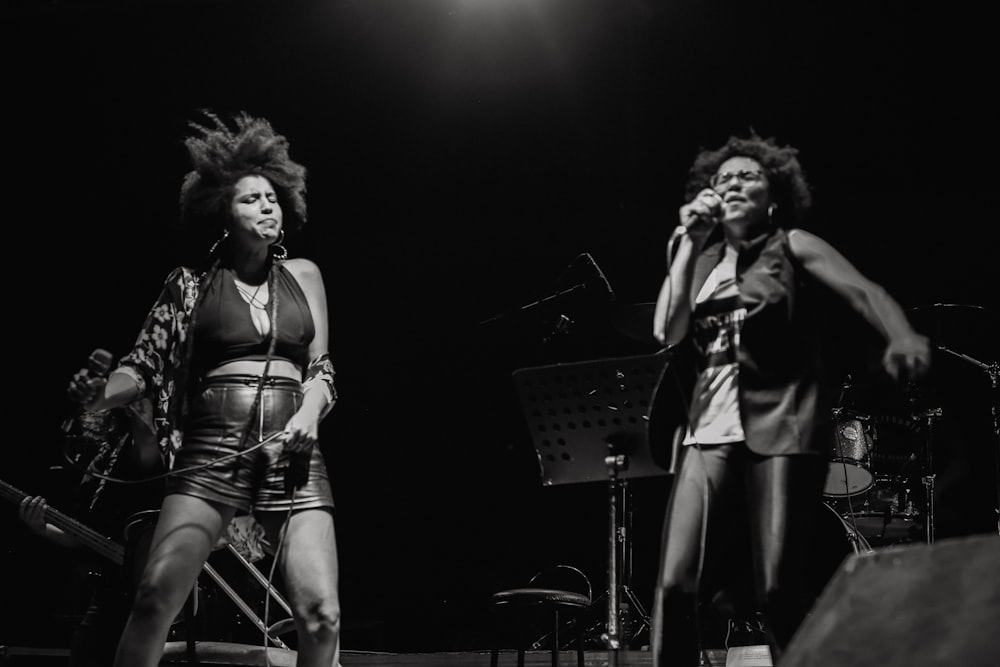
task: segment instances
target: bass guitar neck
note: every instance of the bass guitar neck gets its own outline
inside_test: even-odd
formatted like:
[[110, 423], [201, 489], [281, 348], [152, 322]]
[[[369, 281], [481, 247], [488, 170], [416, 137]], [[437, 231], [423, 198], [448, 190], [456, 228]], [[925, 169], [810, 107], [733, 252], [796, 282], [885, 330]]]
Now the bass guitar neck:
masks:
[[[110, 538], [89, 527], [66, 514], [48, 506], [45, 513], [45, 520], [75, 538], [85, 546], [93, 551], [119, 565], [124, 563], [124, 547]], [[0, 479], [0, 497], [18, 505], [28, 494]]]

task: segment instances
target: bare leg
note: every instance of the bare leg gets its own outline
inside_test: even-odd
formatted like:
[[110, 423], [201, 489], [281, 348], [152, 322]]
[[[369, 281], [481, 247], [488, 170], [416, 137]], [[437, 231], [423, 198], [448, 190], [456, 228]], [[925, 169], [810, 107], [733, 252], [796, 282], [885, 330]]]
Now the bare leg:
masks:
[[[327, 509], [307, 509], [293, 512], [287, 524], [279, 558], [298, 637], [297, 667], [333, 667], [339, 664], [340, 606], [338, 590], [339, 571], [333, 517]], [[267, 534], [270, 544], [277, 548], [282, 524], [288, 512], [259, 512], [258, 517]]]
[[196, 582], [199, 573], [224, 528], [235, 514], [235, 509], [187, 495], [171, 494], [164, 499], [152, 540], [147, 562], [143, 572], [129, 618], [119, 643], [115, 661], [116, 667], [155, 667], [159, 664], [170, 625], [179, 612]]

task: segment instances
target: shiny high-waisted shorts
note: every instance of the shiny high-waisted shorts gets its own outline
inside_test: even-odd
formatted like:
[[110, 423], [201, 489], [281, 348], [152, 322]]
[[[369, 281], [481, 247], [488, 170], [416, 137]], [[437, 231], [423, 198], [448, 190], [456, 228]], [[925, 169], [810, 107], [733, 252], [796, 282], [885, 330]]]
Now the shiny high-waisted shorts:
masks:
[[[285, 473], [289, 460], [280, 438], [246, 454], [232, 457], [215, 465], [168, 477], [167, 492], [194, 496], [237, 508], [240, 512], [259, 511], [288, 511], [293, 501], [292, 495], [285, 490]], [[190, 400], [184, 432], [184, 441], [175, 458], [173, 470], [177, 471], [206, 463], [240, 451], [240, 443], [256, 395], [258, 378], [253, 376], [227, 375], [206, 378], [197, 393]], [[302, 396], [301, 385], [298, 381], [282, 378], [269, 378], [264, 386], [259, 407], [242, 450], [246, 451], [261, 440], [282, 430], [301, 404]], [[307, 482], [295, 490], [293, 509], [332, 508], [334, 504], [325, 463], [318, 447], [312, 447]]]

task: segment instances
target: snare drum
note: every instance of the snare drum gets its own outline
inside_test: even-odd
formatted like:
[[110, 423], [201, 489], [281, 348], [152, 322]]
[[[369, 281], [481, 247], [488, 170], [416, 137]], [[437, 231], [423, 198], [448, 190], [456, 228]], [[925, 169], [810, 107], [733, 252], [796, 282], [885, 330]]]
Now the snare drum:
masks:
[[875, 482], [872, 470], [872, 457], [874, 446], [874, 430], [869, 416], [845, 411], [833, 417], [834, 431], [830, 449], [828, 471], [823, 494], [828, 497], [847, 497], [863, 493], [869, 490]]

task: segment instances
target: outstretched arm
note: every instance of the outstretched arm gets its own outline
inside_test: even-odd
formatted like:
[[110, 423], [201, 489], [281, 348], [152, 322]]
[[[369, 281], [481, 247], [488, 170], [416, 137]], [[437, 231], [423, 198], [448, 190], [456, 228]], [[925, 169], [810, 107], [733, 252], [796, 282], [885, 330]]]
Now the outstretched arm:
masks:
[[882, 361], [884, 369], [895, 380], [908, 380], [923, 374], [929, 367], [931, 355], [928, 339], [914, 330], [907, 319], [903, 310], [884, 288], [861, 274], [843, 255], [827, 242], [813, 234], [800, 229], [790, 230], [788, 237], [791, 250], [802, 264], [805, 270], [846, 300], [849, 305], [866, 319], [885, 338], [886, 346]]

